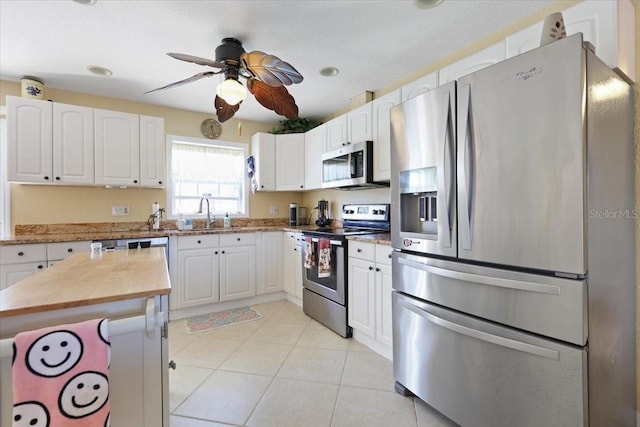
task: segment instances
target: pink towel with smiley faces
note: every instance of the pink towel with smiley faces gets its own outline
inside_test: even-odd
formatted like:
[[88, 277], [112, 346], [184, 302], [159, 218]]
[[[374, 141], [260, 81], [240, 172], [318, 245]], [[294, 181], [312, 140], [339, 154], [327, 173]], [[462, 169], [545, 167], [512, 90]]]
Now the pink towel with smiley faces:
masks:
[[108, 378], [108, 372], [110, 360], [110, 345], [108, 339], [108, 321], [104, 318], [79, 323], [52, 327], [20, 333], [15, 336], [12, 372], [13, 400], [13, 427], [110, 427], [110, 412]]

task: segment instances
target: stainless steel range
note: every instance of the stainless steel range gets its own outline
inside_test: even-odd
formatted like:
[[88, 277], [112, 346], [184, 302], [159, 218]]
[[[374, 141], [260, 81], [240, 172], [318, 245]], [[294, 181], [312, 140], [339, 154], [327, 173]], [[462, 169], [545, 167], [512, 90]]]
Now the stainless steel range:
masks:
[[302, 256], [303, 262], [303, 311], [308, 315], [331, 329], [343, 337], [351, 337], [352, 331], [347, 322], [347, 289], [348, 283], [347, 276], [348, 236], [388, 232], [390, 228], [389, 216], [390, 204], [349, 204], [343, 205], [342, 212], [343, 227], [323, 227], [303, 232]]

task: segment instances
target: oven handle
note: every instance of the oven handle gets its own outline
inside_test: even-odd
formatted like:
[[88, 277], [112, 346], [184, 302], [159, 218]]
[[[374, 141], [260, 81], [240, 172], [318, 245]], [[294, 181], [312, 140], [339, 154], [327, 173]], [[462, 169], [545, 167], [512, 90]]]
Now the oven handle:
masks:
[[[340, 246], [342, 246], [342, 242], [337, 240], [329, 240], [331, 245]], [[317, 242], [321, 239], [319, 238], [312, 237], [312, 242]]]

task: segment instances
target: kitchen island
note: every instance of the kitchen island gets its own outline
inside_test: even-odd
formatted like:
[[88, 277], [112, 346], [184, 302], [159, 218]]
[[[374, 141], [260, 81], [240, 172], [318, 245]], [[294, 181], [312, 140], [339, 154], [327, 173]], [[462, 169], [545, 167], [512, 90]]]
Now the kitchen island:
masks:
[[168, 353], [166, 336], [167, 330], [168, 295], [171, 288], [164, 249], [150, 248], [109, 252], [75, 254], [36, 275], [31, 276], [0, 292], [0, 369], [2, 380], [0, 391], [0, 427], [11, 426], [12, 403], [11, 380], [11, 340], [18, 332], [56, 325], [79, 322], [95, 318], [108, 318], [111, 345], [110, 390], [112, 425], [137, 427], [168, 426]]

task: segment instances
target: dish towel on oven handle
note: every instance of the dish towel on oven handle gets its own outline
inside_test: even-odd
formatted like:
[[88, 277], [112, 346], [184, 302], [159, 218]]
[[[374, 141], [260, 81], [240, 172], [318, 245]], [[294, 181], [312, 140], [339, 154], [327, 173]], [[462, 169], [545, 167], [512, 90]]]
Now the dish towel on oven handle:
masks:
[[331, 245], [329, 239], [318, 239], [318, 277], [322, 278], [331, 276]]
[[62, 325], [19, 333], [15, 336], [12, 369], [13, 409], [13, 427], [31, 426], [98, 427], [110, 426], [110, 408], [108, 374], [110, 362], [110, 348], [107, 319], [95, 319], [79, 323]]
[[311, 269], [315, 264], [315, 258], [313, 242], [311, 236], [305, 236], [304, 241], [304, 267], [307, 269]]

